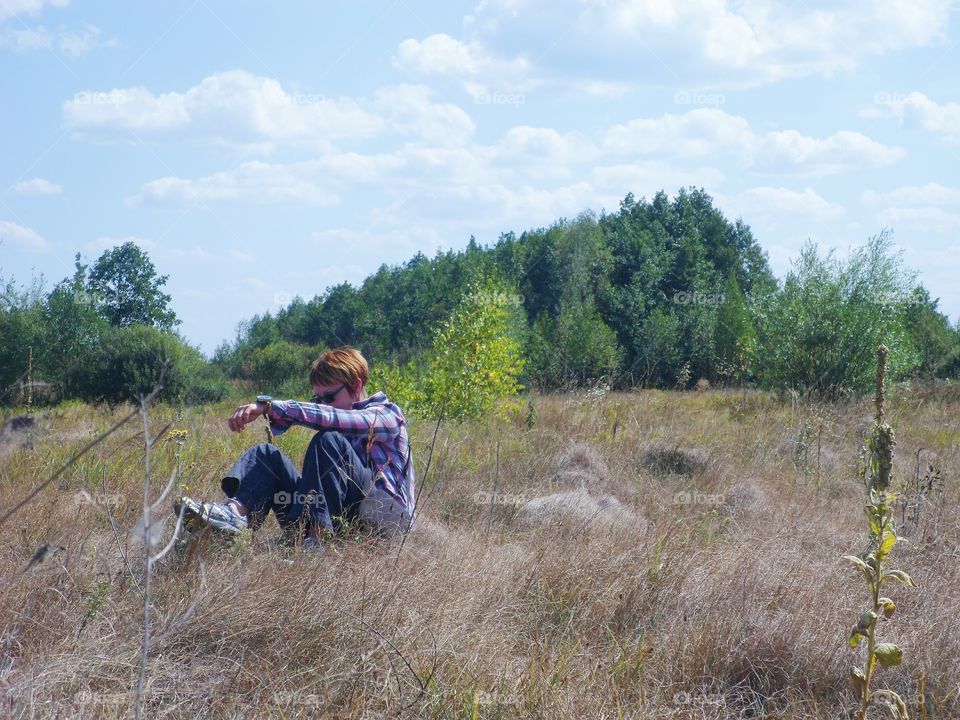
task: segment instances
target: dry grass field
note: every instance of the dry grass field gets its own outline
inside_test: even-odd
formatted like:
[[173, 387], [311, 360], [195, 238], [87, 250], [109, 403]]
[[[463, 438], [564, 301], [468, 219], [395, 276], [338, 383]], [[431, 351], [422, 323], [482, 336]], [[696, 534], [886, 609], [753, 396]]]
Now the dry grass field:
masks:
[[[866, 536], [857, 453], [873, 419], [870, 399], [813, 405], [761, 393], [712, 390], [700, 393], [644, 392], [534, 397], [536, 417], [440, 426], [427, 474], [434, 424], [412, 423], [419, 497], [419, 525], [402, 546], [357, 537], [338, 540], [320, 557], [279, 545], [275, 522], [231, 546], [202, 543], [174, 550], [155, 566], [149, 598], [151, 625], [143, 714], [152, 718], [687, 718], [848, 718], [854, 707], [847, 671], [861, 659], [846, 643], [850, 627], [868, 602], [863, 580], [840, 556], [862, 550]], [[142, 514], [144, 469], [143, 427], [136, 418], [88, 453], [0, 528], [0, 676], [3, 717], [133, 717], [143, 629], [144, 550], [129, 533]], [[908, 699], [913, 718], [960, 718], [960, 393], [955, 386], [891, 390], [888, 416], [898, 436], [894, 468], [905, 503], [892, 565], [910, 572], [918, 588], [890, 588], [898, 611], [879, 634], [906, 649], [903, 666], [880, 672], [875, 687], [891, 687]], [[162, 406], [150, 410], [151, 432], [171, 426], [151, 451], [153, 495], [160, 492], [180, 458], [182, 481], [193, 495], [218, 500], [220, 475], [246, 446], [262, 439], [261, 429], [231, 435], [224, 422], [232, 404], [185, 410]], [[44, 411], [28, 447], [6, 432], [0, 462], [0, 515], [131, 408], [106, 411], [74, 403]], [[311, 432], [296, 428], [277, 441], [298, 463]], [[54, 550], [27, 567], [45, 542]], [[165, 542], [174, 528], [165, 502]], [[933, 490], [917, 494], [917, 477]], [[179, 445], [173, 430], [187, 430]]]

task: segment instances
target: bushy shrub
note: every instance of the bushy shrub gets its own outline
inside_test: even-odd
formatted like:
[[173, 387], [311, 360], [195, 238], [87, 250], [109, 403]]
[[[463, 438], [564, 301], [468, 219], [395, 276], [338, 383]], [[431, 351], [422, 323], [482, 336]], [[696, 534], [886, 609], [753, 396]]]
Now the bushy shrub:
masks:
[[252, 350], [247, 360], [242, 363], [241, 377], [249, 382], [257, 392], [287, 397], [309, 397], [312, 391], [309, 386], [309, 369], [312, 362], [324, 351], [322, 347], [296, 343], [285, 340], [276, 340], [263, 347]]
[[503, 399], [515, 396], [522, 389], [519, 380], [524, 364], [516, 328], [511, 322], [511, 308], [516, 306], [512, 295], [494, 281], [483, 281], [472, 286], [447, 320], [435, 328], [433, 344], [430, 350], [418, 359], [401, 366], [376, 366], [373, 378], [408, 415], [434, 418], [440, 415], [453, 420], [485, 416], [499, 409]]
[[93, 351], [83, 394], [90, 399], [115, 403], [133, 400], [150, 392], [159, 381], [164, 365], [161, 399], [189, 404], [198, 404], [222, 399], [230, 387], [220, 371], [207, 363], [198, 350], [188, 345], [175, 334], [144, 325], [137, 325], [125, 328], [111, 327], [102, 335], [100, 346]]
[[890, 353], [890, 374], [894, 380], [903, 378], [918, 364], [918, 356], [906, 333], [904, 308], [914, 285], [914, 276], [904, 269], [899, 255], [892, 252], [889, 234], [882, 233], [854, 252], [847, 262], [838, 261], [831, 252], [822, 258], [813, 244], [806, 245], [778, 291], [763, 298], [754, 305], [760, 346], [757, 355], [757, 373], [763, 385], [775, 388], [790, 387], [831, 397], [844, 391], [868, 389], [874, 377], [872, 348], [884, 343], [895, 349]]

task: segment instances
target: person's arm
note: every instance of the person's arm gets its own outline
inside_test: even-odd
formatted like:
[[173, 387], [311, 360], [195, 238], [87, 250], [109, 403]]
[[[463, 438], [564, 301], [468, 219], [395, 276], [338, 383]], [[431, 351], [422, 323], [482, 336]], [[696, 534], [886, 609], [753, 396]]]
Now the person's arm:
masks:
[[263, 416], [268, 409], [270, 403], [264, 403], [259, 402], [246, 405], [239, 406], [228, 419], [227, 422], [229, 429], [234, 432], [240, 432], [248, 424]]
[[344, 410], [321, 404], [292, 400], [271, 402], [269, 413], [269, 418], [275, 434], [279, 434], [293, 425], [300, 425], [317, 430], [335, 430], [345, 434], [375, 435], [381, 437], [391, 437], [397, 433], [399, 428], [399, 421], [395, 414], [383, 405], [374, 405], [360, 409]]

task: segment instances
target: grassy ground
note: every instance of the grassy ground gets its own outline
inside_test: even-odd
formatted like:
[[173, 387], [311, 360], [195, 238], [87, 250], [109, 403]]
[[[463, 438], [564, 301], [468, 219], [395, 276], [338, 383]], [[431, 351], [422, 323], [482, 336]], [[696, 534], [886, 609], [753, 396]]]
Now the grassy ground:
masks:
[[[275, 523], [231, 547], [199, 546], [169, 554], [155, 569], [150, 601], [152, 625], [144, 711], [148, 717], [717, 718], [843, 718], [854, 707], [846, 674], [861, 658], [845, 644], [849, 629], [868, 601], [862, 580], [839, 557], [864, 547], [863, 492], [857, 477], [858, 447], [872, 420], [869, 400], [812, 406], [753, 392], [646, 393], [536, 397], [536, 418], [440, 427], [429, 476], [424, 471], [435, 426], [412, 424], [420, 498], [419, 525], [402, 548], [371, 540], [340, 540], [321, 558], [308, 558], [278, 544]], [[86, 455], [0, 529], [0, 678], [4, 717], [132, 717], [140, 660], [143, 618], [143, 550], [127, 534], [142, 513], [144, 462], [143, 429], [134, 420]], [[894, 468], [901, 483], [914, 479], [917, 448], [922, 448], [919, 476], [940, 474], [943, 488], [906, 511], [900, 528], [912, 543], [897, 546], [892, 564], [909, 572], [920, 587], [890, 589], [899, 610], [879, 635], [906, 648], [903, 666], [879, 674], [879, 682], [908, 698], [914, 717], [960, 717], [960, 514], [954, 512], [960, 492], [960, 401], [955, 388], [891, 392], [891, 418], [898, 436]], [[158, 407], [150, 412], [151, 431], [186, 429], [186, 441], [159, 440], [152, 451], [153, 493], [159, 492], [180, 459], [182, 480], [193, 496], [219, 498], [219, 477], [245, 447], [262, 439], [261, 429], [231, 435], [224, 422], [232, 405], [186, 410]], [[0, 511], [10, 508], [128, 408], [109, 413], [78, 404], [49, 410], [29, 449], [6, 445], [0, 456]], [[278, 440], [298, 462], [311, 433], [296, 428]], [[34, 551], [49, 541], [55, 551], [26, 570]], [[84, 488], [97, 503], [96, 508], [77, 494]]]

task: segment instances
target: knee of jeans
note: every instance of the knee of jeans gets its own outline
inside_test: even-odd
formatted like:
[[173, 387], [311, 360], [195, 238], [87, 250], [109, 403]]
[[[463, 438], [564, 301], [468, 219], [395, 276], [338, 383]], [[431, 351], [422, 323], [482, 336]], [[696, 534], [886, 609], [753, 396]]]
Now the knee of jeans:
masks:
[[339, 451], [346, 442], [346, 438], [339, 432], [335, 431], [324, 431], [316, 434], [310, 444], [315, 444], [325, 450], [330, 450]]
[[223, 478], [221, 481], [221, 487], [226, 496], [230, 498], [234, 498], [240, 486], [240, 482], [238, 478], [228, 476]]

